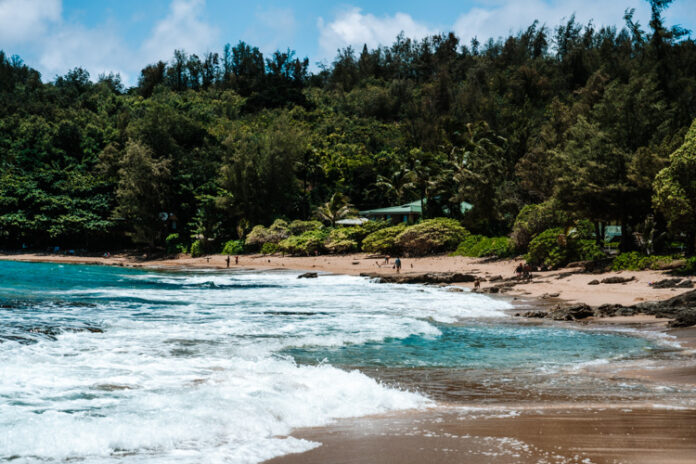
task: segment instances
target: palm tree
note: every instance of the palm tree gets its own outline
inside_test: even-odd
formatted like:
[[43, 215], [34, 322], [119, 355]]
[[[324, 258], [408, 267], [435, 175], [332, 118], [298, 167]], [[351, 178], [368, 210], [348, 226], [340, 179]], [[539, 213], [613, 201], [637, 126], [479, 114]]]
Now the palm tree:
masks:
[[401, 168], [391, 174], [391, 176], [387, 177], [379, 175], [377, 178], [376, 186], [386, 191], [387, 195], [392, 196], [399, 204], [403, 203], [404, 199], [415, 188], [414, 179], [414, 173], [405, 168]]
[[320, 220], [328, 222], [335, 228], [336, 221], [356, 215], [357, 211], [350, 202], [349, 198], [339, 192], [335, 192], [332, 196], [329, 201], [316, 208], [315, 214]]

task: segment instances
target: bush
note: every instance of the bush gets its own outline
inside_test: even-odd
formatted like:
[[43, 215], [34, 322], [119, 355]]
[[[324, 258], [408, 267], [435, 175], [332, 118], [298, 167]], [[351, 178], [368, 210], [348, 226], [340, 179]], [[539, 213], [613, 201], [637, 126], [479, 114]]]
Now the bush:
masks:
[[612, 270], [635, 270], [658, 269], [670, 263], [672, 260], [672, 256], [663, 256], [655, 255], [647, 256], [635, 251], [634, 252], [622, 253], [615, 258], [612, 266]]
[[480, 235], [470, 235], [463, 240], [459, 245], [457, 249], [453, 254], [454, 255], [473, 257], [478, 257], [495, 256], [499, 258], [504, 258], [514, 255], [514, 248], [511, 241], [508, 237], [493, 237], [491, 238]]
[[192, 257], [199, 257], [204, 255], [203, 243], [199, 240], [196, 240], [191, 244], [190, 253]]
[[186, 245], [181, 241], [178, 233], [174, 233], [167, 236], [165, 240], [167, 254], [171, 254], [186, 253], [187, 249]]
[[267, 242], [262, 245], [261, 249], [261, 253], [267, 255], [271, 255], [276, 253], [280, 251], [280, 248], [278, 244], [270, 242]]
[[244, 242], [241, 240], [228, 240], [223, 247], [221, 254], [226, 255], [235, 255], [240, 254], [244, 252]]
[[298, 236], [293, 235], [281, 241], [278, 245], [282, 251], [290, 254], [307, 256], [313, 254], [322, 250], [324, 241], [327, 235], [324, 231], [318, 230], [314, 230], [312, 231], [308, 231]]
[[571, 255], [571, 260], [584, 261], [597, 261], [607, 257], [606, 255], [602, 250], [600, 246], [598, 246], [595, 240], [582, 239], [571, 242], [573, 247]]
[[355, 227], [341, 227], [331, 230], [324, 245], [327, 250], [331, 253], [345, 253], [358, 250], [360, 242], [366, 234], [362, 227], [357, 226]]
[[395, 226], [383, 228], [371, 233], [364, 238], [362, 242], [362, 250], [367, 252], [376, 253], [394, 253], [398, 251], [396, 242], [396, 238], [406, 229], [406, 224], [403, 223]]
[[287, 222], [281, 219], [277, 219], [271, 226], [267, 228], [261, 225], [255, 226], [246, 237], [245, 244], [255, 249], [259, 249], [266, 243], [278, 243], [290, 235], [290, 231]]
[[685, 264], [676, 271], [679, 275], [696, 275], [696, 257], [691, 257], [687, 259]]
[[522, 251], [527, 250], [532, 239], [542, 232], [548, 229], [561, 226], [567, 224], [567, 217], [565, 213], [561, 211], [551, 202], [546, 202], [539, 204], [533, 204], [524, 206], [520, 211], [514, 223], [511, 238], [513, 244], [517, 249]]
[[527, 256], [527, 260], [532, 266], [545, 265], [552, 268], [555, 268], [567, 263], [569, 259], [568, 254], [568, 248], [563, 244], [563, 240], [560, 238], [564, 232], [562, 228], [552, 228], [544, 231], [537, 235], [529, 244], [529, 248]]
[[291, 235], [300, 235], [305, 232], [315, 230], [319, 230], [323, 228], [323, 224], [319, 221], [314, 220], [310, 221], [294, 220], [289, 224], [288, 228]]
[[457, 246], [469, 233], [458, 221], [448, 218], [436, 218], [423, 221], [407, 228], [396, 237], [396, 246], [403, 252], [411, 256], [420, 256], [440, 252], [454, 250]]

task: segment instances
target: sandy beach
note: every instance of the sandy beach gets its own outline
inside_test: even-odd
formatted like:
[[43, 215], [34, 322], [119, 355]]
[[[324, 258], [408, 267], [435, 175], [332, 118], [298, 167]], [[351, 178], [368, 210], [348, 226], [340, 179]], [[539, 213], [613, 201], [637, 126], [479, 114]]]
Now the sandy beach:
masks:
[[[645, 301], [665, 300], [690, 289], [660, 289], [651, 287], [650, 283], [670, 277], [663, 271], [632, 271], [610, 272], [599, 275], [580, 273], [579, 269], [565, 268], [559, 270], [534, 273], [531, 282], [518, 284], [505, 294], [508, 296], [536, 300], [540, 299], [583, 303], [593, 306], [604, 304], [630, 305]], [[289, 257], [258, 255], [240, 255], [238, 265], [233, 258], [230, 268], [270, 269], [286, 269], [323, 272], [339, 274], [356, 275], [367, 272], [389, 274], [395, 273], [391, 263], [386, 264], [383, 259], [369, 258], [367, 254], [358, 253], [350, 255], [322, 255], [314, 257]], [[206, 257], [192, 258], [187, 255], [172, 259], [148, 259], [145, 254], [140, 256], [121, 254], [116, 254], [107, 258], [101, 257], [75, 256], [31, 253], [16, 254], [0, 254], [0, 259], [23, 261], [71, 263], [149, 267], [211, 268], [226, 269], [226, 256], [212, 255]], [[504, 260], [489, 262], [480, 259], [454, 256], [433, 256], [420, 258], [403, 258], [402, 273], [447, 272], [460, 272], [478, 275], [485, 279], [481, 287], [490, 285], [486, 280], [494, 276], [513, 277], [515, 268], [520, 261]], [[588, 285], [589, 281], [613, 276], [634, 277], [633, 281], [622, 284], [601, 284], [597, 286]], [[469, 287], [473, 284], [456, 284]]]
[[[322, 443], [319, 447], [304, 453], [277, 458], [267, 462], [275, 464], [317, 463], [495, 463], [696, 463], [696, 414], [693, 409], [656, 402], [608, 402], [579, 400], [573, 397], [523, 400], [519, 393], [512, 392], [510, 397], [490, 398], [485, 407], [474, 402], [438, 401], [434, 408], [341, 420], [328, 426], [295, 430], [292, 436]], [[690, 289], [655, 289], [649, 283], [670, 277], [664, 272], [650, 271], [592, 274], [573, 273], [572, 268], [533, 274], [532, 282], [516, 285], [510, 292], [493, 297], [507, 299], [522, 307], [537, 307], [565, 301], [592, 305], [611, 304], [631, 305], [640, 302], [667, 299]], [[656, 361], [648, 365], [639, 364], [618, 370], [612, 364], [587, 367], [588, 374], [612, 381], [636, 380], [651, 385], [656, 389], [683, 389], [696, 392], [696, 328], [666, 330], [665, 320], [642, 315], [589, 320], [595, 324], [664, 334], [680, 346], [668, 362]], [[232, 256], [231, 268], [254, 269], [286, 269], [355, 275], [368, 272], [390, 274], [395, 272], [391, 265], [362, 253], [345, 256], [290, 257], [252, 255], [241, 255], [236, 265]], [[23, 261], [75, 263], [157, 268], [226, 268], [226, 256], [214, 255], [206, 258], [148, 259], [144, 256], [116, 255], [107, 258], [34, 254], [3, 254], [0, 259]], [[513, 277], [517, 262], [513, 260], [490, 262], [460, 257], [437, 256], [403, 260], [402, 273], [458, 272], [475, 274], [485, 279], [481, 287], [492, 285], [487, 280], [494, 276]], [[623, 284], [588, 285], [589, 281], [611, 276], [634, 277], [633, 281]], [[520, 319], [520, 323], [533, 324], [548, 323]]]

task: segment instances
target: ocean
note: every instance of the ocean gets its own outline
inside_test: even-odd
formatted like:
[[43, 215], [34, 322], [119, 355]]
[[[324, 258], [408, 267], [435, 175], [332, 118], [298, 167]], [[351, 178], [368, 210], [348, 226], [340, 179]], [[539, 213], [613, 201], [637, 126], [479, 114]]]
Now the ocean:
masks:
[[73, 461], [87, 463], [257, 463], [276, 456], [312, 449], [321, 444], [292, 437], [293, 428], [327, 425], [337, 419], [436, 406], [442, 403], [482, 404], [532, 400], [654, 399], [657, 391], [640, 383], [614, 382], [584, 373], [585, 366], [658, 359], [673, 350], [666, 339], [640, 336], [628, 330], [580, 329], [558, 324], [525, 323], [512, 316], [510, 302], [468, 292], [452, 292], [433, 286], [380, 284], [355, 276], [323, 275], [316, 279], [298, 279], [298, 271], [145, 270], [117, 267], [0, 261], [0, 462], [33, 463]]

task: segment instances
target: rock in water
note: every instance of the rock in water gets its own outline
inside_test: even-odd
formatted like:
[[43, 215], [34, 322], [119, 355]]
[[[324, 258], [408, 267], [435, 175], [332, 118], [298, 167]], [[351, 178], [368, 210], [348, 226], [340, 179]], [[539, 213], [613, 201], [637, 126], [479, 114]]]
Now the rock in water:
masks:
[[308, 272], [298, 276], [298, 279], [305, 278], [316, 278], [318, 277], [318, 273], [316, 272]]

